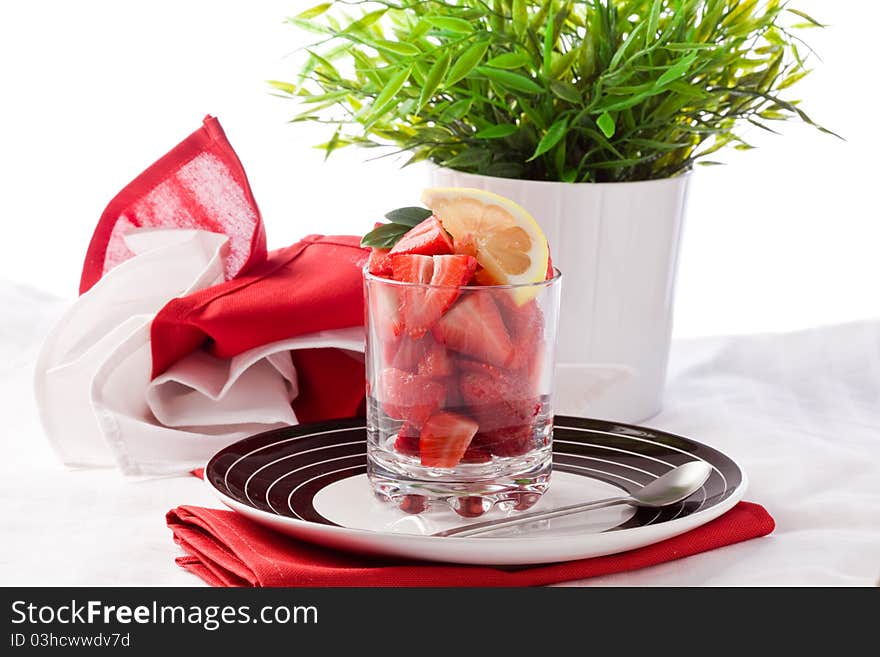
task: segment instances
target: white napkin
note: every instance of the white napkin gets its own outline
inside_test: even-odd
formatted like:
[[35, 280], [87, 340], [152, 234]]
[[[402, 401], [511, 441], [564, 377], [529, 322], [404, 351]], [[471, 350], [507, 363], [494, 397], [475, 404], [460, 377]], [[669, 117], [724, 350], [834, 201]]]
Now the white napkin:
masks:
[[199, 230], [149, 229], [130, 232], [123, 239], [136, 255], [109, 272], [65, 313], [44, 342], [36, 364], [35, 391], [41, 419], [48, 438], [64, 463], [74, 466], [117, 466], [127, 474], [169, 474], [202, 466], [216, 451], [240, 438], [261, 431], [298, 423], [291, 404], [299, 392], [290, 350], [329, 347], [345, 349], [362, 359], [364, 340], [362, 328], [325, 331], [264, 345], [227, 360], [197, 350], [151, 382], [150, 322], [169, 300], [223, 282], [223, 255], [227, 237]]

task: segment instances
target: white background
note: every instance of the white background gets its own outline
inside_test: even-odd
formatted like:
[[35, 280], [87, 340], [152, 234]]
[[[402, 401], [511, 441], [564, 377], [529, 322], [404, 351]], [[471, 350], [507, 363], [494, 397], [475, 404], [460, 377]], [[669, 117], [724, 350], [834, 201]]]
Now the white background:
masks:
[[[322, 154], [308, 147], [327, 138], [317, 127], [285, 124], [294, 107], [267, 92], [266, 78], [290, 79], [294, 65], [289, 55], [303, 38], [282, 21], [318, 0], [263, 1], [256, 3], [199, 0], [101, 1], [81, 2], [5, 3], [0, 12], [0, 183], [2, 222], [0, 278], [27, 283], [70, 299], [76, 294], [82, 260], [93, 228], [106, 203], [136, 175], [198, 126], [207, 112], [218, 116], [246, 169], [266, 223], [270, 248], [283, 246], [308, 233], [362, 233], [386, 209], [417, 201], [424, 177], [418, 169], [399, 170], [393, 161], [365, 162], [365, 151], [342, 151], [324, 164]], [[823, 2], [815, 0], [795, 3], [831, 27], [804, 33], [825, 61], [795, 90], [812, 116], [848, 138], [845, 143], [798, 124], [783, 126], [785, 137], [750, 133], [760, 150], [726, 155], [727, 167], [699, 168], [693, 182], [680, 267], [675, 336], [784, 330], [880, 316], [880, 277], [877, 160], [880, 147], [874, 103], [876, 75], [873, 65], [880, 8], [870, 1]]]

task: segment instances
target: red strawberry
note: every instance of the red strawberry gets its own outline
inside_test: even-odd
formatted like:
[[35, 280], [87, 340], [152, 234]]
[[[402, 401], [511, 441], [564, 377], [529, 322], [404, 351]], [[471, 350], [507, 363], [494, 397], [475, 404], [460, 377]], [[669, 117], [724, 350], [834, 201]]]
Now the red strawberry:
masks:
[[430, 282], [433, 274], [434, 261], [431, 256], [411, 254], [403, 255], [395, 255], [392, 250], [389, 256], [391, 263], [393, 280], [404, 282], [425, 284]]
[[514, 349], [510, 337], [495, 303], [488, 294], [477, 291], [466, 294], [444, 314], [435, 325], [433, 331], [436, 339], [450, 348], [477, 360], [501, 367], [507, 366], [514, 359]]
[[468, 447], [460, 462], [463, 463], [484, 463], [492, 461], [492, 455], [490, 451], [484, 447], [472, 443], [481, 435], [477, 434], [472, 442]]
[[520, 369], [527, 366], [531, 361], [535, 353], [543, 348], [544, 316], [536, 300], [533, 299], [519, 306], [510, 295], [500, 294], [495, 297], [498, 302], [498, 306], [509, 332], [514, 348], [514, 358], [508, 366], [512, 369]]
[[412, 337], [420, 338], [445, 313], [458, 297], [460, 292], [458, 288], [469, 281], [476, 267], [476, 261], [473, 257], [464, 255], [445, 255], [429, 257], [420, 255], [391, 255], [394, 280], [414, 283], [430, 283], [431, 288], [404, 289], [402, 311], [404, 328]]
[[475, 421], [467, 417], [448, 412], [439, 412], [428, 418], [421, 430], [419, 445], [421, 464], [430, 467], [453, 467], [459, 463], [464, 455], [473, 437], [477, 432], [478, 426]]
[[403, 420], [417, 427], [421, 427], [431, 414], [442, 406], [445, 398], [445, 386], [429, 377], [414, 374], [394, 368], [385, 368], [379, 374], [376, 394], [386, 413], [393, 418]]
[[418, 363], [417, 368], [417, 374], [434, 377], [444, 377], [451, 376], [454, 372], [454, 365], [452, 360], [444, 346], [435, 342], [431, 342], [424, 351]]
[[372, 247], [368, 262], [368, 269], [369, 273], [378, 276], [386, 277], [390, 276], [392, 272], [391, 261], [389, 254], [389, 250], [373, 248]]
[[548, 280], [553, 278], [555, 274], [554, 266], [553, 265], [552, 258], [548, 252], [548, 263], [546, 275], [544, 280]]
[[395, 450], [402, 454], [410, 456], [419, 456], [419, 433], [417, 429], [408, 423], [404, 423], [397, 435], [394, 445]]
[[[390, 362], [391, 366], [397, 369], [412, 372], [416, 372], [425, 356], [425, 351], [427, 346], [424, 341], [416, 340], [404, 335], [400, 339], [393, 358]], [[418, 374], [431, 374], [428, 372], [423, 372], [419, 371]]]
[[409, 230], [396, 244], [390, 251], [390, 255], [403, 254], [436, 255], [451, 254], [455, 251], [452, 240], [436, 216], [432, 216]]
[[533, 419], [540, 411], [540, 400], [533, 394], [530, 381], [519, 373], [500, 369], [485, 364], [462, 360], [458, 364], [463, 371], [458, 382], [463, 401], [467, 409], [479, 422], [481, 433], [490, 432], [512, 426], [531, 426]]
[[504, 457], [518, 456], [526, 453], [535, 447], [533, 424], [528, 424], [507, 427], [477, 434], [473, 441], [477, 446], [495, 456]]

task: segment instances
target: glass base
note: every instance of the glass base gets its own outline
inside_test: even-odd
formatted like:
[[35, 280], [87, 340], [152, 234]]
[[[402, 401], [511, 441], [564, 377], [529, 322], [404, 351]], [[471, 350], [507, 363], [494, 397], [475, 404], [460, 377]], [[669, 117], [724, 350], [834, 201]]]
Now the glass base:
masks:
[[368, 477], [374, 493], [380, 500], [397, 505], [403, 512], [420, 514], [433, 508], [450, 508], [463, 517], [477, 517], [497, 506], [502, 509], [526, 510], [535, 504], [548, 487], [552, 468], [552, 452], [549, 445], [520, 456], [494, 460], [485, 464], [460, 465], [453, 469], [429, 468], [412, 461], [396, 458], [390, 453], [372, 446], [368, 450]]

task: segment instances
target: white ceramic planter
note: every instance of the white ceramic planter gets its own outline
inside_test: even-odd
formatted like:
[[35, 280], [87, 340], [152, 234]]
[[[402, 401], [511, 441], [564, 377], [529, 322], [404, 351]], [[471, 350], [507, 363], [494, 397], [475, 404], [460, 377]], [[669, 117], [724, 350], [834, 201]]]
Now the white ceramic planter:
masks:
[[549, 240], [554, 264], [563, 272], [562, 301], [558, 343], [556, 412], [628, 422], [640, 422], [660, 411], [670, 343], [678, 248], [690, 174], [662, 180], [619, 183], [562, 183], [496, 178], [431, 167], [431, 186], [477, 188], [492, 191], [518, 202], [536, 218]]

